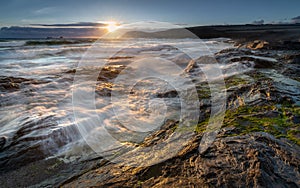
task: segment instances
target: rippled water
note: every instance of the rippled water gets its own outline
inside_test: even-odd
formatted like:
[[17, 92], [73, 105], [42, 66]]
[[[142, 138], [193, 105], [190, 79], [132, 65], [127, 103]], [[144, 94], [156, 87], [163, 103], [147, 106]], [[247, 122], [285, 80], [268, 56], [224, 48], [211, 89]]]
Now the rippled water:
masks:
[[[77, 158], [83, 159], [88, 158], [91, 152], [79, 133], [74, 121], [72, 98], [73, 79], [75, 70], [86, 50], [90, 48], [93, 43], [83, 41], [80, 43], [64, 45], [26, 45], [26, 41], [18, 40], [14, 41], [0, 42], [0, 77], [1, 81], [0, 94], [0, 135], [1, 139], [0, 162], [0, 167], [4, 169], [8, 167], [13, 168], [41, 159], [55, 157], [59, 157], [70, 160]], [[173, 45], [182, 49], [197, 57], [215, 53], [221, 50], [232, 46], [232, 44], [224, 43], [225, 39], [206, 40], [203, 49], [195, 48], [195, 42], [191, 39], [178, 39], [174, 40], [160, 39], [160, 43], [164, 42], [164, 45], [157, 45], [158, 39], [143, 39], [141, 40], [136, 40], [134, 45], [126, 47], [125, 53], [119, 53], [120, 57], [117, 56], [108, 60], [110, 50], [124, 48], [126, 41], [118, 40], [107, 40], [99, 42], [104, 51], [94, 55], [98, 58], [107, 59], [108, 64], [110, 65], [99, 80], [97, 91], [97, 95], [102, 97], [96, 100], [99, 113], [104, 114], [110, 111], [105, 97], [109, 97], [110, 79], [115, 78], [114, 74], [124, 66], [129, 63], [139, 54], [146, 56], [153, 55], [171, 60], [177, 63], [184, 69], [188, 64], [186, 57], [181, 55], [176, 48], [172, 48]], [[242, 64], [222, 65], [222, 69], [227, 70], [229, 76], [238, 73], [240, 68], [245, 72], [245, 68]], [[155, 93], [164, 92], [157, 89], [153, 88], [148, 90], [143, 91], [143, 96]], [[171, 99], [170, 103], [176, 108], [176, 100]], [[148, 111], [141, 102], [139, 108]], [[146, 83], [140, 83], [145, 88]], [[114, 131], [122, 131], [122, 128]], [[139, 88], [138, 84], [135, 88]]]

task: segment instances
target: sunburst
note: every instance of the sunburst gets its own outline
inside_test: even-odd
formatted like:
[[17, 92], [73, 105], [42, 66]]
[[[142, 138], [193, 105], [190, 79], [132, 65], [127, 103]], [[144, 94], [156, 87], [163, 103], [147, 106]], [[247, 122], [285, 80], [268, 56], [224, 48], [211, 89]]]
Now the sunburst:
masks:
[[116, 22], [108, 22], [108, 26], [107, 24], [106, 28], [108, 32], [113, 32], [118, 29], [119, 26], [118, 26]]

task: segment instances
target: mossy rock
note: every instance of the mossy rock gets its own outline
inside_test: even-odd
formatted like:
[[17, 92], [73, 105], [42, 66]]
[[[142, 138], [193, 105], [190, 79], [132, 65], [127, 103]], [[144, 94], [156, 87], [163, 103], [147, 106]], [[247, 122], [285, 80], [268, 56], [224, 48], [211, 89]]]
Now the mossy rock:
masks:
[[[299, 116], [300, 112], [300, 106], [288, 106], [280, 105], [279, 107], [273, 104], [257, 106], [241, 106], [235, 109], [231, 109], [226, 111], [223, 123], [222, 128], [229, 127], [235, 127], [235, 131], [227, 135], [228, 136], [244, 135], [253, 132], [265, 132], [269, 133], [273, 135], [277, 138], [286, 138], [300, 145], [300, 124], [292, 122], [292, 117]], [[203, 132], [208, 124], [208, 117], [206, 120], [198, 124], [196, 131], [197, 133]]]

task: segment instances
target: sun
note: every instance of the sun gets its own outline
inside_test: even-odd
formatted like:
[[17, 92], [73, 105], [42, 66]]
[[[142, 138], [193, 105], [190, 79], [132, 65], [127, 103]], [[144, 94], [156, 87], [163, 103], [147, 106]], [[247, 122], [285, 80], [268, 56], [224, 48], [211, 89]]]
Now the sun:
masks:
[[118, 29], [118, 26], [116, 22], [109, 22], [107, 26], [106, 25], [106, 29], [109, 31], [107, 32], [113, 32]]

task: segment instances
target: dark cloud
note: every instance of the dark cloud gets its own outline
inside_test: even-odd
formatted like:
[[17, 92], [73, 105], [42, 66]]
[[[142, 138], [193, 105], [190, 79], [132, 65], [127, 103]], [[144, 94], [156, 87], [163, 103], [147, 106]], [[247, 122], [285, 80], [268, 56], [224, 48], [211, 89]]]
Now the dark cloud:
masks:
[[260, 25], [264, 24], [264, 20], [262, 19], [260, 20], [256, 20], [252, 22], [252, 24], [259, 25]]
[[62, 36], [66, 38], [87, 37], [99, 37], [104, 34], [105, 30], [106, 29], [92, 28], [61, 28], [47, 28], [27, 27], [23, 27], [14, 26], [10, 27], [5, 27], [1, 28], [0, 33], [0, 38], [41, 38], [54, 37], [58, 37]]
[[296, 16], [298, 17], [291, 18], [291, 22], [294, 23], [300, 23], [300, 16]]
[[36, 26], [51, 27], [96, 27], [107, 26], [107, 24], [105, 23], [89, 22], [78, 22], [78, 23], [62, 24], [31, 24], [32, 26]]
[[300, 18], [300, 16], [299, 16], [292, 18], [292, 20], [299, 20]]

